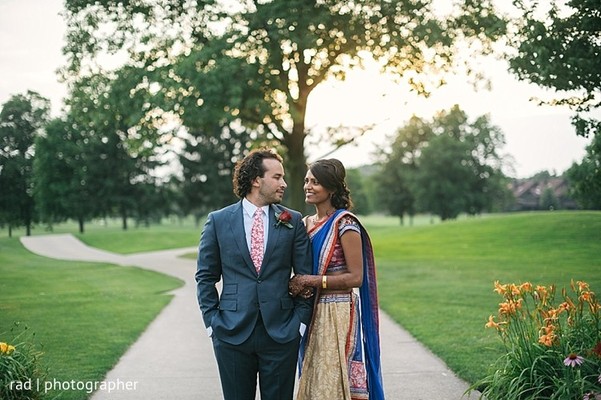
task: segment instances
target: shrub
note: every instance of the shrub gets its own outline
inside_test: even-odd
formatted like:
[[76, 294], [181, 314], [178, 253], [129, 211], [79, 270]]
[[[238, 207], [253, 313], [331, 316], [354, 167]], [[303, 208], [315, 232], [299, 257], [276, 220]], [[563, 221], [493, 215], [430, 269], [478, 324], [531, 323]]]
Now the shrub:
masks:
[[498, 317], [490, 316], [486, 327], [495, 329], [503, 343], [506, 352], [492, 366], [491, 372], [469, 390], [478, 388], [487, 400], [540, 400], [601, 399], [601, 361], [600, 304], [586, 282], [570, 282], [571, 293], [562, 288], [560, 301], [556, 301], [556, 286], [535, 286], [528, 282], [521, 284], [500, 284], [497, 280], [493, 289], [504, 298], [499, 305]]
[[42, 353], [36, 349], [33, 343], [33, 334], [28, 332], [26, 328], [17, 335], [14, 334], [15, 328], [20, 328], [17, 323], [14, 329], [9, 333], [0, 334], [0, 340], [4, 340], [5, 337], [13, 337], [5, 342], [0, 342], [0, 399], [4, 400], [27, 399], [42, 399], [42, 394], [39, 385], [46, 375], [45, 371], [40, 368], [40, 357]]

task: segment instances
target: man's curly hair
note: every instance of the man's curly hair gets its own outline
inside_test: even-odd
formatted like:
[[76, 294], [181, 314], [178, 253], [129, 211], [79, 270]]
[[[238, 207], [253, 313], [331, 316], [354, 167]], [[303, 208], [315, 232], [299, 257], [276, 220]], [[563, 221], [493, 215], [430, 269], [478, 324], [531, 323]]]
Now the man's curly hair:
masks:
[[265, 169], [263, 162], [264, 159], [274, 159], [282, 163], [283, 161], [282, 157], [272, 149], [263, 148], [251, 151], [247, 156], [236, 164], [233, 177], [233, 190], [235, 195], [239, 198], [243, 198], [251, 191], [252, 183], [257, 177], [264, 177]]
[[332, 206], [337, 209], [345, 209], [349, 210], [353, 208], [353, 204], [350, 193], [345, 180], [346, 176], [346, 171], [344, 166], [339, 160], [331, 158], [319, 160], [310, 165], [309, 168], [312, 174], [323, 187], [332, 192], [331, 199]]

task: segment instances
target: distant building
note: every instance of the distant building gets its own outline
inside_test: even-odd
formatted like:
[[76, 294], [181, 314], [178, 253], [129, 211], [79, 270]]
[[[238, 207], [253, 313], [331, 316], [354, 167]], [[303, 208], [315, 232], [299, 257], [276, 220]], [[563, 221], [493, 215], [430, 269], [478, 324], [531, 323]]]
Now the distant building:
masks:
[[513, 194], [515, 201], [510, 210], [515, 211], [541, 210], [550, 208], [557, 209], [579, 209], [578, 205], [569, 195], [569, 183], [567, 179], [563, 177], [536, 176], [532, 178], [513, 180], [510, 185], [510, 189]]

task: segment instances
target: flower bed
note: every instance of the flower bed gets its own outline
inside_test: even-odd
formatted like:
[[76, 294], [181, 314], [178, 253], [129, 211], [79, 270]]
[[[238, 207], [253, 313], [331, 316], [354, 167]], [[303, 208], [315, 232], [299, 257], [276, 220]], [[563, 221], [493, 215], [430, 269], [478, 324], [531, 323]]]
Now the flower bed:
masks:
[[503, 298], [496, 316], [491, 315], [486, 326], [497, 331], [506, 351], [493, 365], [489, 374], [473, 386], [482, 392], [482, 396], [489, 400], [534, 400], [555, 399], [559, 400], [582, 399], [601, 399], [601, 341], [600, 322], [601, 306], [585, 281], [572, 282], [569, 289], [561, 289], [561, 296], [556, 296], [556, 286], [535, 286], [528, 282], [519, 285], [494, 283], [494, 290]]

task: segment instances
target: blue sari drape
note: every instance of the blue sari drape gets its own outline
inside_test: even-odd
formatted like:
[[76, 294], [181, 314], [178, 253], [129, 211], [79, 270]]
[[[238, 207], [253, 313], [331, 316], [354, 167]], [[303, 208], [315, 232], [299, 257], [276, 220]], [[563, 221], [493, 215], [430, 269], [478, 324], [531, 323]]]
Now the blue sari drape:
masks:
[[[359, 222], [362, 240], [363, 266], [363, 283], [359, 289], [360, 305], [360, 321], [367, 376], [369, 396], [370, 400], [385, 400], [380, 361], [379, 314], [375, 262], [373, 250], [369, 236], [366, 230]], [[333, 246], [338, 239], [338, 221], [346, 215], [350, 215], [357, 219], [350, 211], [339, 209], [322, 225], [317, 228], [311, 239], [313, 251], [313, 275], [325, 275], [333, 250]], [[302, 360], [304, 356], [304, 351], [308, 335], [305, 335], [301, 343], [299, 366], [302, 366]]]

